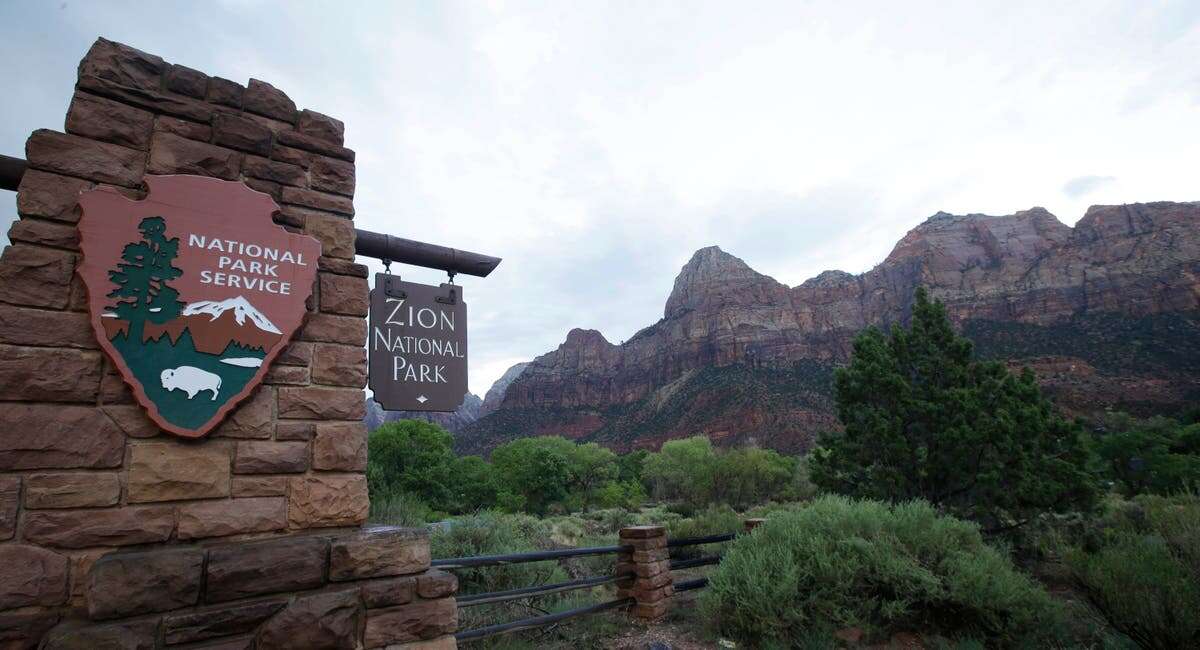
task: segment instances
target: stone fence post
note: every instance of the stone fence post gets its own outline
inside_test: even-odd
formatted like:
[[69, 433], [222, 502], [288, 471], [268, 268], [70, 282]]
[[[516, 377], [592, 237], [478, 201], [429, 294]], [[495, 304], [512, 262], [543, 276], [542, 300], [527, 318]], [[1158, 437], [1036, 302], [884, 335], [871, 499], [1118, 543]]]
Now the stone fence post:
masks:
[[636, 601], [632, 611], [634, 616], [645, 621], [653, 621], [662, 618], [669, 609], [670, 598], [674, 592], [667, 546], [666, 529], [662, 526], [635, 526], [623, 528], [619, 531], [619, 544], [634, 549], [619, 555], [615, 570], [618, 575], [633, 572], [637, 577], [618, 582], [618, 598], [633, 597]]

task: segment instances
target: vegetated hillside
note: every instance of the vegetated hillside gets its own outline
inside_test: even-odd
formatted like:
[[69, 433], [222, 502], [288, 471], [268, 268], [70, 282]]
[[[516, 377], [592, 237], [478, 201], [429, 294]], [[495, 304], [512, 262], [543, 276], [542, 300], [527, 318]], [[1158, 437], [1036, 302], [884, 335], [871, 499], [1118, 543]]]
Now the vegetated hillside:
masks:
[[715, 246], [698, 250], [677, 277], [662, 319], [616, 346], [595, 331], [574, 329], [559, 348], [535, 359], [509, 385], [497, 410], [458, 431], [459, 451], [478, 453], [519, 436], [554, 434], [600, 442], [619, 450], [658, 446], [663, 440], [702, 433], [727, 443], [749, 441], [786, 451], [806, 451], [819, 430], [836, 425], [827, 380], [833, 368], [848, 359], [853, 335], [870, 325], [887, 326], [907, 319], [915, 287], [924, 286], [945, 303], [953, 320], [974, 340], [981, 355], [1032, 367], [1063, 410], [1080, 415], [1112, 407], [1145, 413], [1170, 411], [1200, 397], [1200, 203], [1156, 203], [1092, 207], [1073, 229], [1040, 207], [1006, 216], [936, 214], [909, 232], [881, 264], [859, 276], [830, 270], [793, 288], [783, 285]]

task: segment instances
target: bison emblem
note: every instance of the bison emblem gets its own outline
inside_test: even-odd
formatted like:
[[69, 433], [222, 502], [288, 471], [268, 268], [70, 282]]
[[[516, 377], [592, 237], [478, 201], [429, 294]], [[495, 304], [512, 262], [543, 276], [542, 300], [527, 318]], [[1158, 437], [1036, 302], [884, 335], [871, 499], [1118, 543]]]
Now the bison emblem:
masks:
[[181, 366], [177, 368], [163, 370], [161, 374], [161, 386], [168, 391], [181, 390], [185, 392], [189, 400], [195, 397], [197, 393], [205, 391], [212, 391], [212, 401], [216, 401], [221, 384], [221, 378], [216, 374], [191, 366]]

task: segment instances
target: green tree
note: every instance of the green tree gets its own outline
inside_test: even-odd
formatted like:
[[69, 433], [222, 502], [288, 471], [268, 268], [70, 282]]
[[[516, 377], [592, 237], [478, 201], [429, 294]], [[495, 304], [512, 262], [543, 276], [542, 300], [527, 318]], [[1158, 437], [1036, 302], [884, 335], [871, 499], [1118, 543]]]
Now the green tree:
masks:
[[405, 492], [419, 497], [437, 510], [449, 510], [453, 500], [451, 485], [452, 466], [455, 460], [451, 447], [453, 436], [438, 425], [420, 420], [401, 420], [384, 424], [371, 433], [368, 439], [368, 486], [371, 493], [381, 494], [393, 491]]
[[616, 454], [610, 450], [593, 443], [574, 444], [567, 454], [572, 491], [578, 495], [585, 509], [591, 505], [596, 491], [607, 484], [616, 480], [619, 474]]
[[136, 342], [141, 340], [145, 321], [160, 324], [172, 320], [178, 316], [184, 305], [178, 298], [178, 292], [166, 283], [182, 275], [182, 271], [171, 265], [178, 253], [179, 239], [165, 237], [166, 225], [162, 216], [144, 218], [139, 225], [142, 242], [126, 244], [116, 268], [109, 271], [109, 279], [117, 285], [106, 297], [117, 299], [115, 304], [107, 309], [119, 318], [130, 322], [129, 339]]
[[493, 467], [479, 456], [465, 456], [457, 458], [453, 461], [449, 476], [450, 501], [447, 510], [456, 513], [473, 512], [494, 507], [499, 489]]
[[921, 498], [948, 512], [980, 522], [990, 532], [1020, 526], [1039, 513], [1092, 508], [1098, 496], [1097, 482], [1090, 470], [1081, 427], [1057, 417], [1028, 370], [1015, 377], [1000, 363], [972, 360], [972, 343], [954, 332], [942, 303], [930, 301], [925, 289], [917, 289], [910, 328], [893, 326], [889, 337], [872, 327], [855, 338], [850, 365], [835, 372], [834, 389], [837, 412], [845, 430], [823, 435], [811, 461], [812, 480], [823, 489], [858, 497], [902, 501]]
[[701, 505], [709, 502], [713, 497], [717, 457], [710, 440], [703, 435], [690, 438], [665, 442], [658, 453], [651, 454], [645, 459], [642, 469], [643, 476], [655, 498], [688, 502], [693, 505]]
[[525, 510], [538, 514], [545, 514], [552, 505], [561, 504], [569, 495], [568, 487], [572, 479], [570, 463], [568, 457], [573, 446], [571, 442], [559, 437], [519, 438], [496, 448], [492, 453], [491, 458], [500, 491], [498, 498], [499, 504], [509, 510]]
[[1108, 431], [1098, 434], [1094, 448], [1101, 460], [1105, 475], [1116, 483], [1122, 492], [1130, 496], [1144, 493], [1161, 494], [1173, 494], [1200, 487], [1200, 424], [1182, 424], [1172, 419], [1159, 417], [1139, 421], [1125, 414], [1119, 414], [1108, 418], [1104, 428]]

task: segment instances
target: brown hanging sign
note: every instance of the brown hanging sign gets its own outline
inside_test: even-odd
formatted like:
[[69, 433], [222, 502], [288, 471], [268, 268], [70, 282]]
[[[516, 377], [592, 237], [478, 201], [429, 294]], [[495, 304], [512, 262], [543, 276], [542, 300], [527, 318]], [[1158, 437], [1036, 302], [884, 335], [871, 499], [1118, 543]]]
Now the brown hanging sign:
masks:
[[388, 274], [375, 274], [375, 286], [370, 295], [368, 383], [374, 398], [385, 410], [453, 412], [461, 405], [467, 392], [467, 311], [460, 286], [449, 284], [434, 286], [402, 281], [399, 277]]
[[100, 343], [151, 418], [163, 430], [185, 437], [202, 437], [253, 391], [303, 320], [306, 300], [312, 291], [321, 244], [312, 237], [289, 233], [272, 221], [271, 214], [279, 208], [269, 196], [235, 182], [196, 176], [146, 176], [149, 194], [143, 201], [133, 201], [106, 187], [81, 194], [82, 215], [79, 224], [83, 257], [77, 271], [86, 286], [93, 329]]

